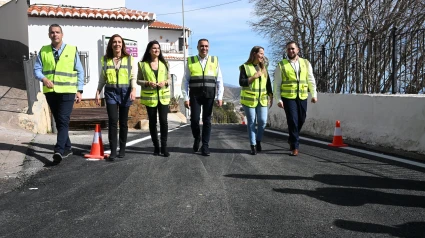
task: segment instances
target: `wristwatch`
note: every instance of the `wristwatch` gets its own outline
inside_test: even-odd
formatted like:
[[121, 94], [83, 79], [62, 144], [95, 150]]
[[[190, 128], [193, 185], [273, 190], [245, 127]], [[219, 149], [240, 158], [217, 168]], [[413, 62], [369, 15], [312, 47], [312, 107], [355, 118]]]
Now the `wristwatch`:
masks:
[[83, 90], [79, 90], [76, 92], [80, 92], [78, 93], [83, 94]]

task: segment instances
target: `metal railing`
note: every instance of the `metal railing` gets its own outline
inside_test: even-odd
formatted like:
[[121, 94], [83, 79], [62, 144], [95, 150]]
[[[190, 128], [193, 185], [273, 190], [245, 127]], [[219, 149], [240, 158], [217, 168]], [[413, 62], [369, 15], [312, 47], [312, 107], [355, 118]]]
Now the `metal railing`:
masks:
[[319, 92], [338, 93], [384, 93], [425, 94], [425, 29], [411, 32], [396, 34], [396, 29], [393, 29], [390, 35], [372, 38], [365, 41], [328, 49], [324, 46], [319, 50], [309, 53], [303, 55], [311, 61], [317, 82], [317, 89]]
[[24, 54], [23, 59], [24, 71], [26, 87], [27, 94], [28, 106], [27, 114], [28, 114], [32, 115], [33, 113], [32, 108], [35, 101], [37, 101], [37, 95], [39, 91], [40, 93], [40, 81], [37, 80], [34, 75], [34, 65], [36, 61], [37, 56], [37, 52], [33, 52], [35, 53], [30, 53], [29, 60]]
[[87, 51], [79, 51], [79, 54], [80, 60], [84, 70], [84, 76], [85, 74], [84, 80], [84, 84], [85, 84], [89, 83], [90, 79], [90, 67], [88, 67], [89, 61], [89, 52]]
[[183, 51], [179, 51], [179, 48], [177, 44], [170, 45], [172, 44], [169, 43], [160, 43], [161, 51], [164, 53], [183, 53]]

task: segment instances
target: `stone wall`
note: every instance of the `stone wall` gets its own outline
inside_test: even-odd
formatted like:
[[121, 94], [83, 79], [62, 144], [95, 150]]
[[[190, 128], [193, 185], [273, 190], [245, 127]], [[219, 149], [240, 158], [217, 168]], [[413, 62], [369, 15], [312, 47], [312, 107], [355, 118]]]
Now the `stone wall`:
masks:
[[[34, 114], [30, 115], [24, 113], [20, 113], [19, 118], [19, 123], [20, 127], [33, 132], [34, 133], [44, 134], [52, 132], [51, 123], [50, 111], [46, 99], [42, 91], [37, 94], [37, 101], [35, 101], [32, 109]], [[27, 110], [27, 106], [24, 111], [25, 113]]]

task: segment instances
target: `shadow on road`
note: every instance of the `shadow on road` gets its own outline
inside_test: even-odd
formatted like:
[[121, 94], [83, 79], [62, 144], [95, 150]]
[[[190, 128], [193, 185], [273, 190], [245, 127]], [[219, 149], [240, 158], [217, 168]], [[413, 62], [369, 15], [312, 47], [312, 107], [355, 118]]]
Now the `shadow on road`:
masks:
[[425, 222], [410, 222], [398, 225], [393, 226], [389, 226], [377, 224], [368, 223], [352, 221], [342, 220], [339, 219], [334, 221], [334, 225], [341, 229], [365, 233], [386, 234], [397, 237], [424, 237], [425, 231]]
[[397, 179], [378, 177], [367, 176], [345, 175], [323, 174], [318, 174], [311, 177], [296, 176], [274, 175], [263, 175], [241, 174], [229, 174], [224, 177], [247, 179], [252, 179], [275, 180], [301, 180], [314, 181], [329, 185], [338, 186], [370, 188], [396, 189], [400, 189], [421, 191], [425, 191], [425, 181], [412, 180], [406, 179]]
[[345, 186], [343, 187], [324, 187], [313, 190], [291, 189], [292, 188], [272, 189], [276, 192], [288, 194], [299, 194], [308, 196], [332, 204], [344, 206], [359, 206], [367, 204], [374, 204], [389, 205], [407, 207], [416, 207], [425, 208], [425, 196], [398, 194], [371, 190], [364, 188], [383, 189], [395, 189], [402, 190], [425, 191], [425, 181], [396, 179], [377, 177], [346, 175], [316, 175], [312, 177], [293, 176], [273, 175], [232, 174], [225, 175], [225, 177], [240, 179], [280, 180], [299, 180], [314, 181], [333, 186]]
[[366, 189], [352, 188], [346, 188], [329, 187], [325, 188], [318, 188], [314, 190], [290, 189], [272, 189], [276, 192], [288, 194], [297, 194], [304, 195], [329, 203], [342, 206], [361, 206], [367, 204], [373, 204], [388, 205], [406, 207], [416, 207], [425, 208], [425, 196], [409, 195], [389, 193]]

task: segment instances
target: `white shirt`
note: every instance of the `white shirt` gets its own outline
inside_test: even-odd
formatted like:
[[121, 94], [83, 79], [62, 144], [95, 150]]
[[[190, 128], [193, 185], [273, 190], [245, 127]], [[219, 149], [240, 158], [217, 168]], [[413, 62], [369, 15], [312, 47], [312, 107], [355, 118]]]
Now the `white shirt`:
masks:
[[[277, 66], [274, 72], [274, 84], [273, 91], [274, 89], [273, 95], [275, 96], [275, 100], [282, 102], [281, 97], [281, 86], [282, 80], [280, 67], [278, 66]], [[308, 63], [308, 86], [310, 93], [313, 98], [317, 98], [316, 84], [314, 76], [312, 67], [310, 63]], [[295, 71], [297, 79], [297, 81], [299, 81], [299, 77], [300, 65], [297, 56], [297, 59], [293, 60], [288, 60], [291, 64]]]
[[[191, 76], [188, 64], [186, 62], [186, 67], [185, 71], [184, 80], [182, 84], [182, 94], [185, 101], [189, 101], [189, 86], [190, 76]], [[221, 70], [220, 69], [219, 63], [217, 63], [217, 82], [216, 80], [217, 91], [216, 100], [222, 100], [224, 91], [224, 87]], [[197, 55], [198, 59], [201, 64], [202, 69], [204, 70], [208, 59], [208, 55], [204, 58], [202, 58], [198, 55]]]

